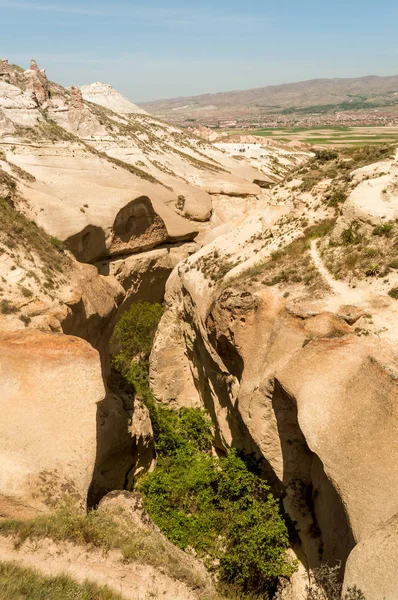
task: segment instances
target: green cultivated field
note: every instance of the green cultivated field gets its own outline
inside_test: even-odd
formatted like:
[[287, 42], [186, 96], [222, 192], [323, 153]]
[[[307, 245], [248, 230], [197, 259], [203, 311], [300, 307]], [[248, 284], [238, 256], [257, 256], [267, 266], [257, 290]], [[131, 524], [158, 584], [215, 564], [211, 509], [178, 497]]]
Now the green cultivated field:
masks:
[[364, 126], [356, 127], [336, 126], [306, 128], [302, 127], [292, 128], [271, 128], [249, 129], [232, 129], [227, 132], [233, 135], [252, 135], [260, 137], [268, 137], [281, 142], [298, 141], [310, 144], [345, 146], [349, 146], [369, 144], [379, 144], [389, 142], [398, 142], [398, 126]]

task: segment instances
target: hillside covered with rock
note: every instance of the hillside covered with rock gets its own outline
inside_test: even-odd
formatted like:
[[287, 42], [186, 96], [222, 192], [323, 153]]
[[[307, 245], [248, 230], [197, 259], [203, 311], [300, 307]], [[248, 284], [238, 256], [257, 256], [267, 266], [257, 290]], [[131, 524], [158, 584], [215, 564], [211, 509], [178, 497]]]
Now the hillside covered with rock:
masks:
[[[347, 600], [395, 600], [397, 582], [396, 523], [398, 512], [397, 378], [398, 296], [398, 154], [394, 146], [357, 147], [337, 150], [254, 144], [251, 140], [215, 140], [215, 144], [156, 119], [103, 83], [66, 89], [50, 81], [33, 60], [28, 70], [0, 61], [0, 383], [2, 412], [0, 454], [0, 561], [16, 560], [21, 568], [34, 567], [46, 575], [58, 574], [64, 561], [72, 578], [112, 584], [125, 598], [282, 598], [286, 600], [336, 599], [317, 575], [323, 567], [341, 566], [337, 586]], [[235, 557], [228, 544], [253, 549], [253, 565], [268, 549], [223, 535], [216, 525], [217, 518], [233, 523], [252, 510], [273, 522], [278, 559], [264, 559], [257, 579], [264, 577], [264, 587], [255, 589], [253, 574], [234, 573], [242, 557]], [[206, 490], [218, 490], [213, 504], [212, 545], [189, 525], [204, 517], [197, 507], [211, 505], [193, 488], [190, 502], [180, 505], [184, 490], [163, 511], [155, 502], [167, 497], [167, 474], [179, 473], [179, 485], [196, 459], [195, 478], [208, 477]], [[237, 486], [237, 471], [247, 487], [246, 492], [225, 491], [224, 472]], [[43, 546], [35, 558], [29, 544], [32, 539]], [[52, 571], [45, 567], [46, 551], [52, 555]], [[244, 510], [231, 503], [235, 493]], [[97, 565], [104, 559], [104, 574]]]

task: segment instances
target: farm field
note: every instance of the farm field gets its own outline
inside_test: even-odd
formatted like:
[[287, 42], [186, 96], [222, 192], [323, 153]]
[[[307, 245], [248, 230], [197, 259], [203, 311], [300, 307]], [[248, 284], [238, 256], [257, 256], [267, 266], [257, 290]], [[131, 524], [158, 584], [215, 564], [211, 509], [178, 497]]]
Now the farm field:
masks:
[[232, 129], [227, 132], [233, 135], [252, 135], [260, 137], [268, 137], [281, 142], [298, 141], [314, 145], [326, 145], [345, 146], [369, 144], [378, 144], [392, 142], [398, 142], [398, 126], [358, 126], [354, 127], [342, 126], [305, 128], [304, 127], [290, 128], [272, 128], [250, 129]]

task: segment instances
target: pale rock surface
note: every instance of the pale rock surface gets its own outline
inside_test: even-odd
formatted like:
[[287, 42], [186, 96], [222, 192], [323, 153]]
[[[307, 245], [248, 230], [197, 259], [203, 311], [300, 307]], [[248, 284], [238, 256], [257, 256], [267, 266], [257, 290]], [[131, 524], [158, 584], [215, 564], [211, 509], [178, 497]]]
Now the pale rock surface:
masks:
[[350, 555], [347, 563], [344, 582], [344, 591], [349, 587], [357, 586], [363, 593], [366, 599], [373, 600], [395, 600], [397, 596], [397, 567], [398, 545], [398, 515], [394, 515], [390, 520], [374, 531], [356, 546]]
[[133, 398], [131, 394], [124, 389], [118, 377], [113, 374], [108, 382], [106, 399], [98, 404], [97, 420], [96, 459], [92, 482], [89, 493], [88, 500], [90, 506], [96, 506], [105, 495], [115, 490], [122, 490], [127, 486], [131, 490], [138, 475], [152, 470], [155, 465], [155, 451], [152, 426], [148, 410], [139, 398]]
[[[0, 149], [5, 155], [7, 163], [23, 169], [27, 175], [18, 175], [18, 191], [24, 199], [24, 211], [50, 234], [66, 242], [80, 261], [91, 262], [122, 253], [147, 250], [160, 244], [194, 239], [200, 228], [192, 222], [208, 222], [212, 215], [212, 195], [221, 193], [231, 197], [257, 197], [261, 191], [259, 185], [269, 181], [255, 162], [240, 161], [197, 137], [175, 127], [161, 122], [142, 111], [104, 83], [67, 90], [48, 80], [45, 73], [34, 61], [26, 72], [2, 60], [0, 66]], [[122, 219], [123, 239], [114, 229]], [[22, 137], [18, 125], [25, 126]], [[263, 150], [271, 156], [276, 150]]]
[[246, 164], [259, 171], [257, 178], [261, 187], [270, 187], [283, 180], [291, 169], [304, 164], [313, 154], [308, 151], [300, 151], [271, 140], [250, 136], [232, 136], [232, 137], [220, 140], [215, 143], [215, 147], [232, 158], [238, 159], [242, 169]]
[[285, 580], [280, 583], [276, 598], [279, 600], [307, 600], [308, 596], [307, 591], [310, 585], [310, 581], [308, 572], [304, 565], [299, 560], [293, 549], [290, 549], [287, 553], [292, 560], [297, 562], [297, 571], [293, 574], [289, 580]]
[[[38, 105], [31, 93], [21, 91], [18, 87], [9, 84], [0, 80], [0, 115], [5, 122], [10, 122], [18, 126], [29, 127], [33, 127], [42, 119], [38, 109]], [[0, 128], [0, 137], [4, 134], [13, 132], [9, 125], [6, 129]]]
[[157, 302], [162, 303], [163, 301], [165, 290], [167, 280], [173, 268], [172, 260], [168, 249], [164, 248], [132, 255], [126, 258], [103, 262], [97, 264], [100, 273], [104, 275], [112, 275], [121, 284], [125, 291], [124, 303], [120, 306], [119, 311], [123, 312], [128, 309], [133, 302], [144, 301]]
[[72, 337], [35, 331], [24, 331], [0, 335], [0, 342], [1, 436], [2, 442], [0, 454], [0, 512], [4, 514], [4, 504], [13, 516], [24, 516], [24, 510], [39, 512], [53, 509], [66, 495], [76, 499], [81, 505], [85, 504], [94, 466], [96, 439], [96, 406], [105, 396], [98, 353], [85, 341]]
[[145, 509], [143, 497], [137, 492], [124, 491], [114, 491], [106, 495], [99, 504], [98, 511], [111, 515], [117, 519], [127, 519], [130, 525], [136, 529], [149, 530], [155, 531], [160, 533], [160, 529], [154, 523]]
[[[299, 235], [298, 223], [291, 224], [294, 206], [288, 196], [285, 204], [260, 208], [212, 239], [198, 253], [182, 262], [172, 274], [166, 290], [166, 310], [156, 337], [151, 358], [151, 382], [156, 398], [173, 406], [204, 406], [217, 426], [215, 443], [221, 450], [235, 445], [262, 458], [263, 471], [275, 491], [284, 498], [285, 509], [298, 524], [306, 560], [312, 568], [324, 561], [339, 559], [343, 565], [355, 545], [371, 536], [371, 532], [397, 513], [398, 416], [395, 409], [397, 401], [397, 359], [394, 347], [398, 325], [392, 300], [385, 296], [377, 298], [369, 284], [358, 291], [328, 276], [325, 289], [320, 284], [314, 298], [306, 296], [303, 286], [285, 284], [280, 291], [277, 286], [269, 288], [260, 282], [262, 276], [239, 280], [246, 268], [253, 268], [273, 252]], [[378, 328], [379, 339], [358, 337], [356, 325], [365, 312], [371, 312], [376, 324], [390, 321], [390, 326]], [[311, 257], [322, 278], [325, 269], [314, 245]]]
[[342, 231], [353, 223], [370, 230], [374, 226], [398, 219], [398, 152], [392, 160], [372, 164], [354, 171], [352, 175], [355, 186], [348, 199], [342, 207], [342, 216], [338, 219], [334, 234], [335, 238], [340, 236]]
[[111, 85], [101, 82], [95, 82], [95, 83], [82, 86], [80, 88], [84, 100], [98, 104], [116, 113], [123, 114], [147, 114], [145, 110], [137, 106], [115, 90]]
[[111, 255], [148, 249], [163, 242], [192, 239], [197, 235], [197, 229], [171, 209], [165, 204], [171, 193], [163, 187], [136, 177], [119, 166], [114, 165], [103, 158], [93, 155], [79, 147], [72, 148], [62, 145], [39, 149], [21, 148], [11, 154], [11, 143], [6, 149], [7, 160], [23, 169], [36, 179], [32, 182], [21, 181], [20, 189], [28, 200], [27, 214], [49, 233], [64, 241], [80, 261], [89, 262]]
[[200, 126], [198, 127], [189, 129], [193, 134], [203, 139], [208, 142], [213, 142], [220, 138], [221, 136], [219, 133], [205, 126]]

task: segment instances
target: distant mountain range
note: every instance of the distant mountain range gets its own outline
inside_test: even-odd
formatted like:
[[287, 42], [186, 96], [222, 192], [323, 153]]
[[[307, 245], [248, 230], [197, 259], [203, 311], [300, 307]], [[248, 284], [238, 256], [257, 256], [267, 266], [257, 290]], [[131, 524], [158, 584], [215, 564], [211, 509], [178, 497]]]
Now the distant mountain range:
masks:
[[176, 122], [192, 121], [203, 122], [229, 120], [249, 120], [253, 121], [274, 115], [289, 115], [332, 114], [338, 111], [372, 111], [377, 109], [383, 113], [398, 114], [398, 75], [385, 77], [371, 76], [348, 79], [339, 78], [331, 79], [319, 79], [246, 90], [160, 100], [141, 104], [143, 108], [152, 114]]

